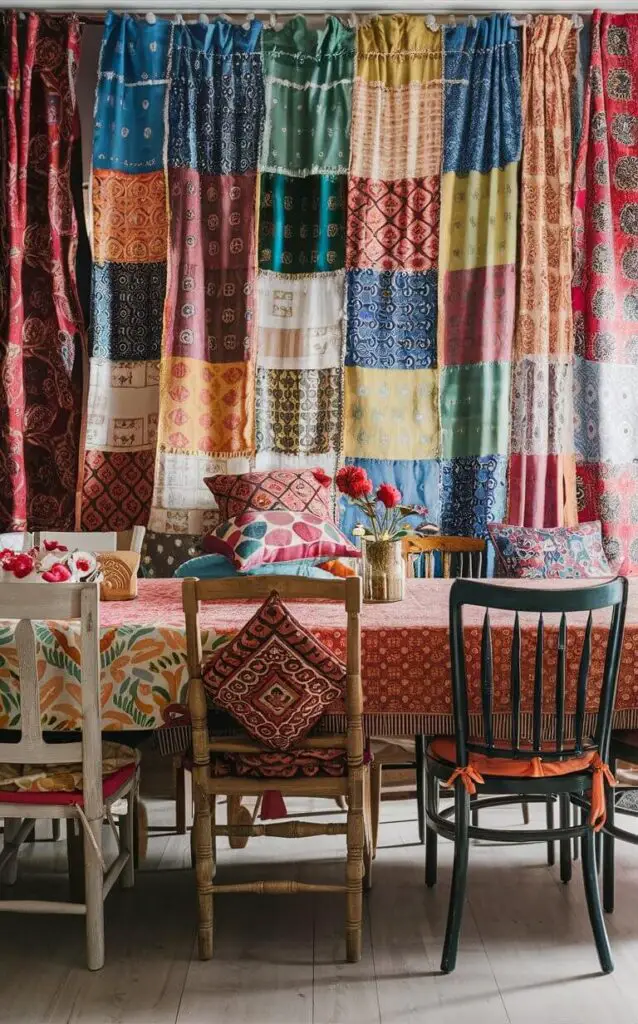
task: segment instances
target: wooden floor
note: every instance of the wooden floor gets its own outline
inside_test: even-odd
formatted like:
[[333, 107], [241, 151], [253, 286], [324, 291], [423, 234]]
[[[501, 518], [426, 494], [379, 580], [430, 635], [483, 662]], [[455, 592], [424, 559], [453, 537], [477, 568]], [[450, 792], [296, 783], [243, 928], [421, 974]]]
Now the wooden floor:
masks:
[[[15, 1024], [111, 1024], [312, 1024], [403, 1024], [409, 1020], [435, 1024], [595, 1024], [638, 1024], [638, 848], [626, 846], [619, 848], [617, 910], [608, 922], [617, 966], [613, 976], [599, 976], [577, 865], [571, 886], [560, 884], [557, 868], [547, 868], [542, 846], [499, 847], [476, 844], [471, 851], [469, 889], [458, 967], [452, 977], [438, 974], [449, 884], [450, 844], [441, 842], [440, 884], [430, 892], [423, 887], [423, 848], [416, 843], [415, 806], [410, 802], [384, 804], [373, 890], [366, 899], [363, 959], [359, 965], [344, 964], [343, 903], [339, 896], [304, 895], [292, 897], [222, 896], [216, 902], [216, 957], [208, 963], [198, 962], [195, 949], [195, 909], [187, 839], [169, 834], [171, 804], [155, 800], [148, 803], [153, 831], [147, 860], [133, 891], [114, 890], [107, 904], [107, 964], [103, 971], [91, 975], [83, 966], [83, 921], [75, 918], [5, 915], [0, 918], [0, 1022]], [[334, 836], [316, 840], [252, 840], [244, 851], [220, 850], [220, 875], [237, 880], [255, 877], [337, 880], [341, 875], [340, 848]], [[47, 841], [42, 838], [24, 851], [16, 894], [65, 894], [64, 843]], [[519, 809], [489, 811], [491, 823], [519, 820]], [[322, 801], [307, 809], [314, 815], [338, 816], [340, 811]]]

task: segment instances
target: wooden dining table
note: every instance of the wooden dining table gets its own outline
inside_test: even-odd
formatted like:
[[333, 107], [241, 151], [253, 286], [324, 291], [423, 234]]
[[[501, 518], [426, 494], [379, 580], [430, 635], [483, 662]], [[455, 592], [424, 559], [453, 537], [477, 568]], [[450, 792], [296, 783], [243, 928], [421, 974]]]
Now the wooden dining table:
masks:
[[[370, 736], [402, 736], [449, 734], [453, 733], [448, 621], [449, 580], [409, 579], [403, 601], [389, 604], [364, 604], [362, 616], [362, 673], [364, 696], [364, 726]], [[185, 635], [180, 580], [140, 580], [136, 600], [100, 603], [102, 729], [116, 731], [154, 730], [162, 725], [165, 706], [185, 701], [187, 680]], [[42, 622], [37, 625], [38, 653], [43, 728], [53, 731], [77, 729], [81, 718], [81, 678], [78, 624]], [[614, 721], [617, 728], [638, 727], [638, 580], [630, 579], [627, 620]], [[19, 677], [14, 637], [15, 621], [0, 621], [0, 729], [20, 728]], [[289, 604], [295, 616], [338, 655], [345, 656], [345, 613], [342, 605], [330, 602], [294, 601]], [[245, 602], [215, 602], [202, 606], [201, 621], [204, 654], [209, 653], [228, 640], [254, 613], [257, 605]], [[495, 714], [505, 730], [509, 710], [509, 664], [513, 616], [497, 612], [492, 615]], [[479, 672], [482, 616], [479, 609], [466, 608], [464, 618], [465, 647], [472, 713], [479, 714]], [[535, 624], [522, 619], [522, 716], [531, 711], [535, 644]], [[566, 695], [567, 707], [575, 696], [577, 665], [586, 620], [576, 615], [569, 618]], [[598, 613], [594, 620], [592, 666], [588, 708], [593, 710], [602, 674], [607, 620]], [[554, 679], [558, 630], [548, 623], [544, 660], [547, 681]], [[327, 729], [339, 728], [344, 708], [337, 702], [324, 721]], [[548, 723], [554, 703], [550, 681], [546, 689]], [[554, 581], [543, 585], [559, 587], [584, 585], [574, 581]], [[503, 581], [503, 585], [530, 586], [530, 581]]]

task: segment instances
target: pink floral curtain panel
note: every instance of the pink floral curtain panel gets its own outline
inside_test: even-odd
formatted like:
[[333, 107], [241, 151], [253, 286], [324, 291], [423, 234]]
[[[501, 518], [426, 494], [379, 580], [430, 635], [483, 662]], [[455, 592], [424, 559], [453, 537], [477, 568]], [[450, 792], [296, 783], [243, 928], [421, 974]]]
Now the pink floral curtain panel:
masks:
[[572, 20], [561, 16], [542, 16], [524, 30], [523, 101], [523, 149], [521, 175], [518, 301], [512, 372], [509, 478], [509, 523], [543, 527], [571, 525], [577, 521], [572, 397], [573, 329], [571, 298], [572, 253], [571, 228], [572, 182], [572, 99], [578, 32]]
[[0, 94], [2, 206], [2, 284], [0, 288], [0, 530], [72, 529], [75, 524], [86, 355], [85, 330], [76, 287], [75, 262], [78, 232], [71, 177], [79, 164], [75, 157], [80, 135], [75, 88], [80, 46], [80, 28], [77, 19], [30, 15], [24, 20], [11, 12], [2, 23], [3, 88]]

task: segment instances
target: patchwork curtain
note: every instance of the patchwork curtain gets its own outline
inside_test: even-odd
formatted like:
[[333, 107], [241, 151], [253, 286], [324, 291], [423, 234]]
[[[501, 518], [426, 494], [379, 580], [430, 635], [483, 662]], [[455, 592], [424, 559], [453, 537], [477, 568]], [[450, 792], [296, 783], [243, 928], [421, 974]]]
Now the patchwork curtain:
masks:
[[573, 297], [576, 333], [575, 394], [578, 510], [580, 521], [601, 519], [606, 555], [617, 572], [629, 573], [638, 571], [638, 159], [635, 153], [638, 140], [638, 16], [594, 13], [591, 32], [591, 64], [585, 99], [583, 130], [576, 171], [574, 210], [575, 263]]
[[572, 94], [576, 54], [577, 32], [571, 17], [541, 16], [523, 30], [525, 46], [523, 77], [523, 149], [521, 178], [518, 298], [511, 393], [511, 451], [509, 467], [509, 523], [543, 528], [577, 523], [573, 426], [573, 328], [571, 298], [572, 253], [571, 230], [572, 185]]
[[152, 25], [131, 16], [106, 15], [96, 94], [92, 171], [93, 251], [91, 355], [81, 528], [88, 530], [123, 530], [148, 521], [153, 482], [159, 397], [159, 366], [166, 281], [167, 205], [164, 165], [164, 110], [167, 86], [167, 65], [172, 24], [159, 20]]
[[[347, 268], [347, 335], [345, 383], [345, 461], [364, 467], [375, 485], [387, 480], [400, 488], [405, 501], [427, 505], [436, 518], [438, 510], [439, 441], [436, 337], [442, 106], [442, 67], [441, 32], [428, 29], [422, 17], [400, 15], [375, 18], [359, 28], [353, 102], [352, 137], [348, 189]], [[344, 507], [345, 528], [354, 526], [352, 507]]]
[[255, 303], [257, 166], [264, 107], [261, 49], [261, 22], [252, 21], [248, 30], [221, 19], [210, 24], [175, 24], [171, 50], [167, 140], [169, 227], [168, 277], [162, 345], [158, 442], [153, 506], [149, 529], [184, 544], [197, 540], [217, 521], [215, 503], [202, 480], [212, 473], [245, 471], [254, 449]]
[[516, 294], [516, 269], [519, 167], [521, 140], [520, 30], [512, 25], [511, 16], [504, 14], [444, 29], [444, 98], [440, 244], [438, 354], [440, 368], [441, 484], [440, 526], [443, 534], [484, 535], [487, 521], [503, 519], [506, 511], [506, 482], [509, 440], [510, 385]]
[[76, 288], [75, 261], [78, 232], [73, 199], [72, 168], [78, 167], [74, 156], [79, 143], [79, 124], [75, 90], [80, 44], [80, 26], [75, 18], [49, 18], [31, 14], [23, 21], [13, 12], [3, 22], [2, 40], [1, 179], [2, 284], [0, 288], [0, 529], [4, 531], [47, 528], [67, 530], [74, 528], [82, 420], [83, 378], [86, 360], [84, 325]]
[[341, 454], [346, 186], [350, 147], [351, 104], [355, 46], [354, 31], [331, 16], [320, 30], [310, 29], [303, 17], [295, 17], [280, 30], [266, 29], [263, 34], [266, 116], [262, 147], [259, 240], [259, 319], [256, 388], [256, 468], [322, 466], [334, 475]]

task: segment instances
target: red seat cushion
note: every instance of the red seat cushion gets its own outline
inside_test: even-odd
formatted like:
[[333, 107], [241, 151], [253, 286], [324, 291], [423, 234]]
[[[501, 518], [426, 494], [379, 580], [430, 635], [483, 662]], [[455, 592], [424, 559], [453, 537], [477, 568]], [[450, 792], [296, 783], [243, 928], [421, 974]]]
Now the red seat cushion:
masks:
[[[0, 789], [0, 803], [19, 803], [35, 805], [60, 805], [83, 804], [84, 800], [83, 792], [79, 790], [71, 792], [23, 791], [9, 791]], [[134, 774], [136, 770], [136, 763], [127, 765], [103, 779], [103, 797], [105, 801], [114, 795]]]
[[288, 752], [263, 752], [252, 754], [238, 754], [228, 753], [211, 758], [211, 775], [216, 776], [228, 776], [277, 779], [285, 779], [300, 776], [308, 777], [325, 776], [336, 777], [345, 776], [347, 769], [347, 753], [342, 748], [310, 749], [299, 748]]

